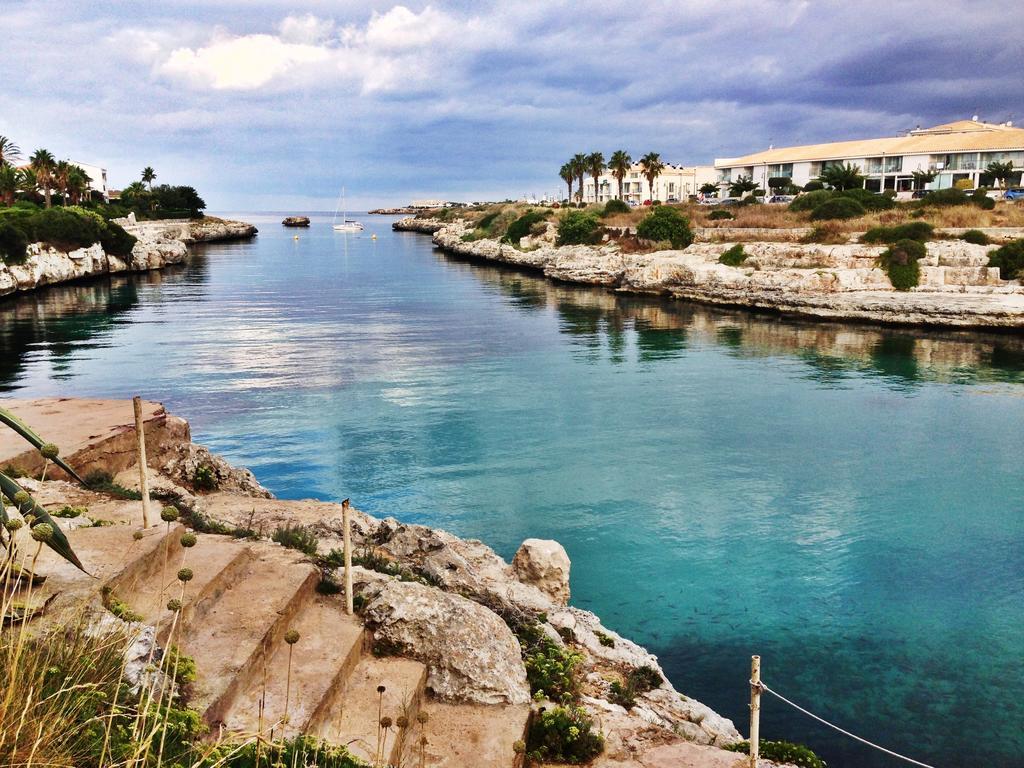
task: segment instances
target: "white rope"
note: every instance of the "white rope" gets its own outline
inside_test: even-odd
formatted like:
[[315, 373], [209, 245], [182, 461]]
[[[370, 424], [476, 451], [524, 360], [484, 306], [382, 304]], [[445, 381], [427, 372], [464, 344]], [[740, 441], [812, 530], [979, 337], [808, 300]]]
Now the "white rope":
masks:
[[900, 754], [867, 740], [841, 728], [796, 704], [770, 688], [761, 681], [759, 687], [808, 716], [829, 727], [855, 740], [902, 760], [924, 768], [935, 768], [935, 767]]

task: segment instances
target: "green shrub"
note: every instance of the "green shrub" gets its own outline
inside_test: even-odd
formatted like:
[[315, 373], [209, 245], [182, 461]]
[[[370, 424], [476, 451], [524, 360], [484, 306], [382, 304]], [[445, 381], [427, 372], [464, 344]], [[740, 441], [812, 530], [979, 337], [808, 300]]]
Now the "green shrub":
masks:
[[709, 214], [708, 219], [711, 220], [730, 220], [735, 218], [733, 214], [729, 211], [724, 209], [715, 209]]
[[622, 200], [618, 199], [612, 199], [607, 201], [601, 216], [605, 217], [617, 214], [629, 213], [631, 210], [630, 206]]
[[594, 732], [592, 719], [581, 707], [571, 705], [539, 710], [530, 720], [526, 748], [528, 758], [535, 762], [578, 764], [587, 763], [603, 751], [604, 745], [603, 736]]
[[485, 232], [487, 232], [492, 224], [497, 218], [500, 212], [501, 211], [494, 211], [483, 216], [476, 224], [475, 229]]
[[295, 549], [309, 556], [315, 555], [318, 547], [318, 537], [306, 526], [289, 524], [282, 528], [277, 528], [272, 536], [272, 540], [287, 548]]
[[76, 518], [84, 514], [88, 513], [88, 507], [84, 506], [78, 506], [64, 505], [62, 508], [52, 513], [52, 517], [71, 519]]
[[836, 226], [825, 223], [812, 228], [810, 232], [800, 240], [805, 243], [830, 244], [843, 244], [848, 242], [849, 237], [846, 233], [839, 230]]
[[1006, 244], [990, 254], [989, 266], [999, 267], [1002, 278], [1006, 280], [1024, 278], [1024, 239], [1018, 239]]
[[921, 205], [934, 206], [943, 206], [966, 205], [971, 201], [963, 190], [955, 188], [948, 188], [930, 192], [926, 197], [921, 199]]
[[852, 219], [865, 215], [866, 211], [861, 203], [851, 198], [838, 196], [822, 203], [813, 209], [810, 217], [812, 221], [842, 219]]
[[896, 206], [895, 199], [882, 194], [876, 194], [868, 190], [861, 188], [853, 188], [836, 192], [835, 197], [845, 197], [856, 200], [868, 211], [878, 211], [891, 209]]
[[203, 464], [196, 467], [191, 478], [191, 483], [195, 489], [203, 491], [213, 491], [217, 489], [219, 485], [217, 477], [212, 467]]
[[990, 238], [982, 231], [975, 229], [970, 229], [961, 234], [960, 239], [968, 243], [978, 245], [989, 245], [991, 242]]
[[520, 239], [530, 234], [531, 228], [536, 224], [545, 220], [546, 214], [541, 211], [529, 211], [518, 218], [509, 225], [502, 240], [518, 247]]
[[243, 744], [233, 744], [229, 741], [203, 751], [203, 759], [196, 763], [169, 764], [169, 768], [176, 768], [180, 765], [190, 765], [194, 768], [263, 768], [309, 766], [320, 768], [369, 768], [367, 763], [353, 756], [345, 746], [336, 746], [307, 735], [298, 735], [293, 738], [270, 742], [260, 739], [253, 739]]
[[134, 236], [125, 231], [121, 226], [113, 222], [106, 222], [101, 233], [100, 242], [106, 254], [121, 257], [126, 257], [130, 255], [137, 240]]
[[824, 189], [824, 184], [820, 181], [815, 180], [811, 180], [806, 183], [802, 188], [804, 192], [820, 191]]
[[984, 210], [993, 210], [995, 207], [995, 201], [981, 190], [977, 190], [968, 198], [971, 203]]
[[819, 188], [800, 195], [789, 204], [788, 209], [794, 212], [802, 212], [811, 211], [822, 203], [832, 199], [834, 195], [832, 191]]
[[931, 224], [921, 221], [917, 221], [905, 224], [886, 227], [875, 227], [870, 229], [861, 237], [861, 241], [867, 243], [894, 243], [900, 240], [910, 239], [924, 242], [932, 238], [935, 230]]
[[594, 213], [581, 210], [570, 210], [563, 215], [558, 224], [557, 245], [588, 244], [594, 244], [600, 241], [599, 219]]
[[746, 260], [747, 256], [744, 251], [742, 244], [737, 243], [723, 253], [719, 258], [719, 263], [734, 267], [738, 267]]
[[5, 223], [0, 223], [0, 262], [11, 263], [20, 263], [24, 261], [27, 253], [28, 239], [24, 231], [11, 224]]
[[101, 232], [101, 224], [91, 217], [85, 216], [59, 208], [46, 209], [33, 215], [29, 222], [32, 228], [32, 238], [62, 250], [71, 250], [89, 246], [99, 241]]
[[919, 284], [920, 272], [918, 260], [926, 255], [926, 249], [923, 243], [916, 240], [904, 239], [891, 245], [879, 258], [879, 264], [888, 276], [893, 287], [899, 291], [906, 291]]
[[646, 240], [657, 241], [668, 240], [674, 249], [683, 249], [689, 246], [693, 241], [693, 234], [690, 228], [688, 219], [677, 209], [666, 206], [662, 206], [652, 211], [638, 224], [636, 232], [638, 237]]
[[631, 709], [635, 704], [636, 696], [642, 694], [659, 687], [664, 681], [661, 675], [653, 667], [645, 666], [632, 669], [625, 675], [625, 682], [613, 681], [610, 686], [610, 700], [615, 703], [627, 709]]
[[560, 701], [567, 696], [574, 699], [580, 687], [577, 672], [578, 665], [583, 661], [583, 655], [566, 647], [558, 645], [546, 636], [542, 636], [526, 654], [524, 661], [532, 694], [540, 693], [554, 701]]
[[598, 639], [599, 643], [603, 646], [608, 647], [614, 647], [615, 643], [614, 638], [603, 632], [599, 630], [595, 630], [595, 635]]
[[89, 489], [97, 492], [106, 493], [119, 498], [129, 500], [142, 500], [141, 492], [127, 488], [115, 482], [111, 474], [100, 470], [95, 470], [84, 477], [85, 483]]
[[[759, 745], [759, 757], [775, 762], [798, 766], [802, 768], [826, 768], [826, 763], [811, 750], [803, 745], [782, 741], [768, 741], [760, 740]], [[724, 747], [730, 751], [749, 755], [750, 747], [748, 740]]]

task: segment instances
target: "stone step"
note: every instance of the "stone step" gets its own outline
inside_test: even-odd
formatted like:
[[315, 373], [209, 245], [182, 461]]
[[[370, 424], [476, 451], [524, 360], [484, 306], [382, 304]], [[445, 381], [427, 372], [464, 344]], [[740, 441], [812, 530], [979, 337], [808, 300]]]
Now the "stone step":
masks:
[[[275, 737], [290, 737], [307, 731], [310, 721], [316, 717], [322, 704], [334, 698], [360, 660], [365, 642], [364, 629], [358, 617], [345, 615], [343, 601], [336, 596], [317, 595], [305, 603], [291, 621], [287, 629], [299, 631], [300, 638], [292, 648], [290, 687], [287, 675], [289, 652], [288, 643], [279, 643], [273, 653], [264, 657], [259, 672], [234, 700], [224, 716], [225, 727], [229, 730], [249, 735], [259, 733], [269, 738], [272, 729]], [[261, 697], [264, 703], [262, 722], [259, 715]], [[285, 723], [286, 707], [286, 693], [288, 698], [287, 719]]]
[[471, 765], [475, 768], [513, 768], [516, 764], [515, 742], [526, 738], [526, 730], [530, 714], [530, 705], [460, 705], [428, 701], [421, 708], [429, 715], [425, 724], [417, 723], [410, 738], [406, 739], [405, 751], [401, 765], [420, 765], [421, 736], [426, 736], [427, 743], [422, 746], [424, 764], [433, 768], [460, 768]]
[[[420, 662], [399, 657], [376, 657], [368, 655], [361, 659], [329, 705], [320, 712], [316, 721], [311, 724], [310, 732], [332, 743], [346, 745], [355, 756], [372, 762], [379, 745], [383, 747], [388, 764], [396, 764], [405, 749], [406, 743], [415, 731], [413, 727], [423, 697], [426, 679], [426, 666]], [[380, 716], [390, 717], [394, 723], [386, 736], [386, 741], [380, 738]], [[410, 725], [404, 729], [397, 729], [397, 720], [400, 715], [407, 717]], [[380, 685], [385, 687], [383, 694], [377, 692]]]
[[[188, 550], [180, 546], [182, 528], [178, 525], [152, 555], [145, 568], [139, 567], [131, 577], [118, 579], [113, 588], [126, 603], [147, 622], [158, 626], [158, 642], [165, 643], [173, 621], [173, 614], [165, 607], [171, 598], [180, 599], [184, 606], [179, 621], [182, 628], [187, 628], [203, 616], [203, 611], [211, 607], [254, 557], [250, 543], [216, 535], [198, 535], [196, 545]], [[193, 579], [185, 584], [184, 596], [176, 573], [184, 566], [193, 571]]]
[[209, 723], [218, 726], [236, 695], [250, 686], [254, 679], [262, 678], [262, 657], [274, 652], [295, 615], [312, 596], [319, 579], [319, 571], [294, 551], [267, 544], [255, 544], [244, 564], [222, 587], [196, 604], [192, 620], [168, 640], [196, 660], [197, 678], [192, 697], [192, 707], [201, 712]]

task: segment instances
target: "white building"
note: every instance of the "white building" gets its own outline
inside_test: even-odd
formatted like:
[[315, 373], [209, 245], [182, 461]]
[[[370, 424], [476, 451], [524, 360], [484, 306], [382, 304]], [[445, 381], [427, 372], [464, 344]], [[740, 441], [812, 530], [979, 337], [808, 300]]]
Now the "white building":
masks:
[[[696, 166], [690, 167], [667, 164], [661, 174], [654, 180], [653, 191], [653, 198], [646, 178], [643, 174], [643, 165], [637, 164], [630, 167], [623, 181], [623, 199], [628, 202], [640, 203], [649, 199], [671, 202], [685, 201], [688, 196], [697, 194], [700, 187], [708, 183], [715, 184], [718, 180], [718, 173], [713, 166]], [[619, 197], [618, 180], [607, 170], [598, 180], [598, 188], [596, 197], [593, 177], [584, 177], [583, 200], [588, 203], [602, 202]]]
[[912, 189], [914, 171], [934, 171], [937, 177], [926, 188], [937, 189], [950, 187], [967, 178], [976, 188], [987, 165], [994, 161], [1012, 163], [1015, 170], [1024, 170], [1024, 129], [1013, 127], [1011, 123], [995, 124], [981, 122], [976, 118], [910, 131], [905, 136], [780, 148], [774, 148], [737, 158], [716, 159], [714, 164], [719, 174], [719, 183], [728, 183], [741, 176], [748, 176], [763, 189], [767, 189], [768, 178], [789, 177], [795, 185], [802, 186], [819, 175], [829, 165], [849, 163], [860, 167], [867, 189], [904, 191]]
[[88, 175], [90, 180], [89, 185], [90, 189], [98, 192], [103, 195], [104, 200], [109, 202], [109, 191], [107, 181], [107, 173], [106, 169], [98, 166], [73, 160], [67, 161], [79, 167]]

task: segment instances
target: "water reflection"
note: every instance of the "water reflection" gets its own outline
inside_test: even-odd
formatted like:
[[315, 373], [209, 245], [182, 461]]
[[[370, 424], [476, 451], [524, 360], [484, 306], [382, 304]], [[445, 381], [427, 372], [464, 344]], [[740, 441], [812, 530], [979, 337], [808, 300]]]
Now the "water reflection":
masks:
[[[555, 310], [559, 318], [559, 330], [572, 338], [582, 353], [593, 360], [604, 359], [614, 363], [658, 361], [682, 357], [690, 344], [721, 347], [727, 354], [743, 358], [790, 356], [808, 365], [802, 375], [828, 386], [842, 386], [844, 381], [860, 375], [878, 376], [904, 388], [928, 381], [956, 383], [1017, 382], [1024, 380], [1024, 339], [1019, 335], [971, 331], [892, 328], [801, 320], [616, 293], [598, 289], [554, 283], [543, 277], [511, 269], [452, 261], [513, 299], [515, 306], [531, 311]], [[634, 340], [635, 357], [626, 354]]]

